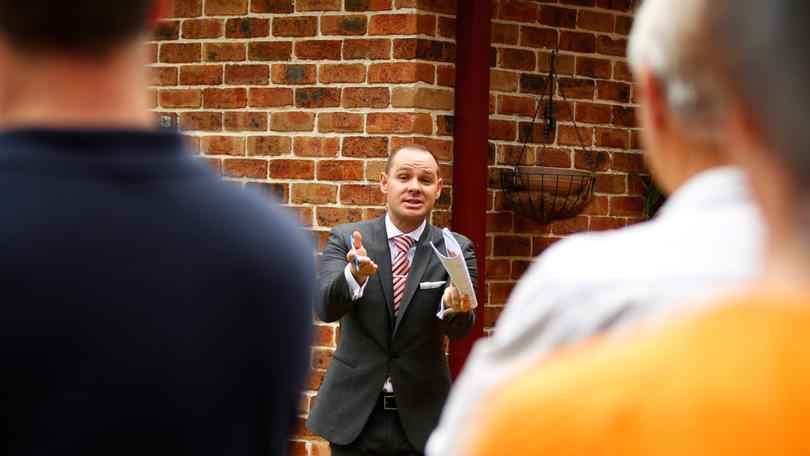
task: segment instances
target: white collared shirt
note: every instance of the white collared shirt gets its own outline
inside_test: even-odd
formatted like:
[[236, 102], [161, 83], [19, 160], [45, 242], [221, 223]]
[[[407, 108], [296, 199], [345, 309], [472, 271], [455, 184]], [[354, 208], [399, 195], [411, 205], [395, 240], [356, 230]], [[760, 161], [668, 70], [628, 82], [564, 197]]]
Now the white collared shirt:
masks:
[[[426, 220], [416, 229], [408, 233], [404, 233], [395, 226], [391, 220], [389, 213], [386, 213], [385, 218], [386, 233], [389, 245], [389, 249], [391, 254], [391, 265], [393, 263], [398, 251], [394, 238], [401, 235], [406, 234], [416, 241], [418, 241], [426, 227]], [[360, 299], [363, 295], [363, 292], [368, 281], [368, 278], [362, 285], [358, 284], [351, 272], [352, 264], [347, 264], [344, 273], [349, 289], [350, 294], [353, 301]], [[409, 266], [412, 264], [416, 248], [416, 242], [409, 248], [407, 255]]]

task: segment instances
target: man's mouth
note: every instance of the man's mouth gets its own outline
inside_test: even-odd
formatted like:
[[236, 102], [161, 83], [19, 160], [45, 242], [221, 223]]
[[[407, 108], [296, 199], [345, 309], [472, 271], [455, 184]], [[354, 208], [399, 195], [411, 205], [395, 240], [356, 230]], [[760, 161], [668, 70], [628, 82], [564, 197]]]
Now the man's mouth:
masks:
[[411, 206], [420, 206], [425, 203], [421, 200], [417, 199], [411, 199], [406, 199], [403, 201], [406, 205]]

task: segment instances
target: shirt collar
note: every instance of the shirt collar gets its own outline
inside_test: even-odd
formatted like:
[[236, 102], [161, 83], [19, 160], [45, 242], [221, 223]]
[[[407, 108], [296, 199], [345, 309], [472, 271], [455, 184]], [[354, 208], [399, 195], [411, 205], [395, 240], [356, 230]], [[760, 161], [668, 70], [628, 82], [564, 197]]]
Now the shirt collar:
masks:
[[659, 212], [659, 216], [667, 217], [672, 216], [679, 216], [682, 212], [707, 209], [712, 210], [719, 205], [727, 205], [731, 201], [747, 200], [751, 198], [747, 174], [741, 167], [728, 165], [713, 168], [699, 173], [688, 180], [669, 197]]
[[408, 235], [416, 241], [418, 241], [426, 226], [426, 220], [423, 220], [423, 222], [419, 227], [412, 231], [408, 233], [404, 233], [395, 226], [391, 220], [388, 212], [386, 212], [385, 219], [387, 238], [390, 240], [395, 237], [404, 234]]

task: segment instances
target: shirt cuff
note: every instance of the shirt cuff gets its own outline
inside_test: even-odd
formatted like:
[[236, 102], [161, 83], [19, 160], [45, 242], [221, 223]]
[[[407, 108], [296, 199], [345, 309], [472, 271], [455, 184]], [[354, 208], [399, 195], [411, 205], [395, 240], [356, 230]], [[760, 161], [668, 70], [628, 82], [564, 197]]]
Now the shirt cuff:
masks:
[[353, 266], [351, 264], [347, 264], [344, 270], [344, 275], [346, 279], [352, 302], [362, 298], [364, 289], [368, 282], [368, 277], [362, 285], [358, 284], [351, 272], [350, 268]]

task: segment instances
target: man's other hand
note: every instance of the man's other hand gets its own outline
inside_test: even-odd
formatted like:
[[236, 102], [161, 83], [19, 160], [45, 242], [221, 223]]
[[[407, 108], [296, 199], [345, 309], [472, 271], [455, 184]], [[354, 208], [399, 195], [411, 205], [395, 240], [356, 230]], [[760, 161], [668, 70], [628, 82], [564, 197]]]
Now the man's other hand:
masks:
[[467, 294], [461, 295], [453, 280], [450, 284], [445, 290], [443, 296], [443, 301], [445, 308], [450, 308], [457, 312], [464, 313], [471, 311], [471, 299]]
[[[362, 235], [356, 230], [352, 236], [352, 241], [353, 249], [348, 252], [346, 257], [347, 261], [351, 266], [350, 268], [352, 275], [358, 284], [364, 284], [368, 277], [376, 273], [378, 265], [368, 257], [366, 249], [362, 245]], [[357, 257], [357, 262], [354, 261]]]

